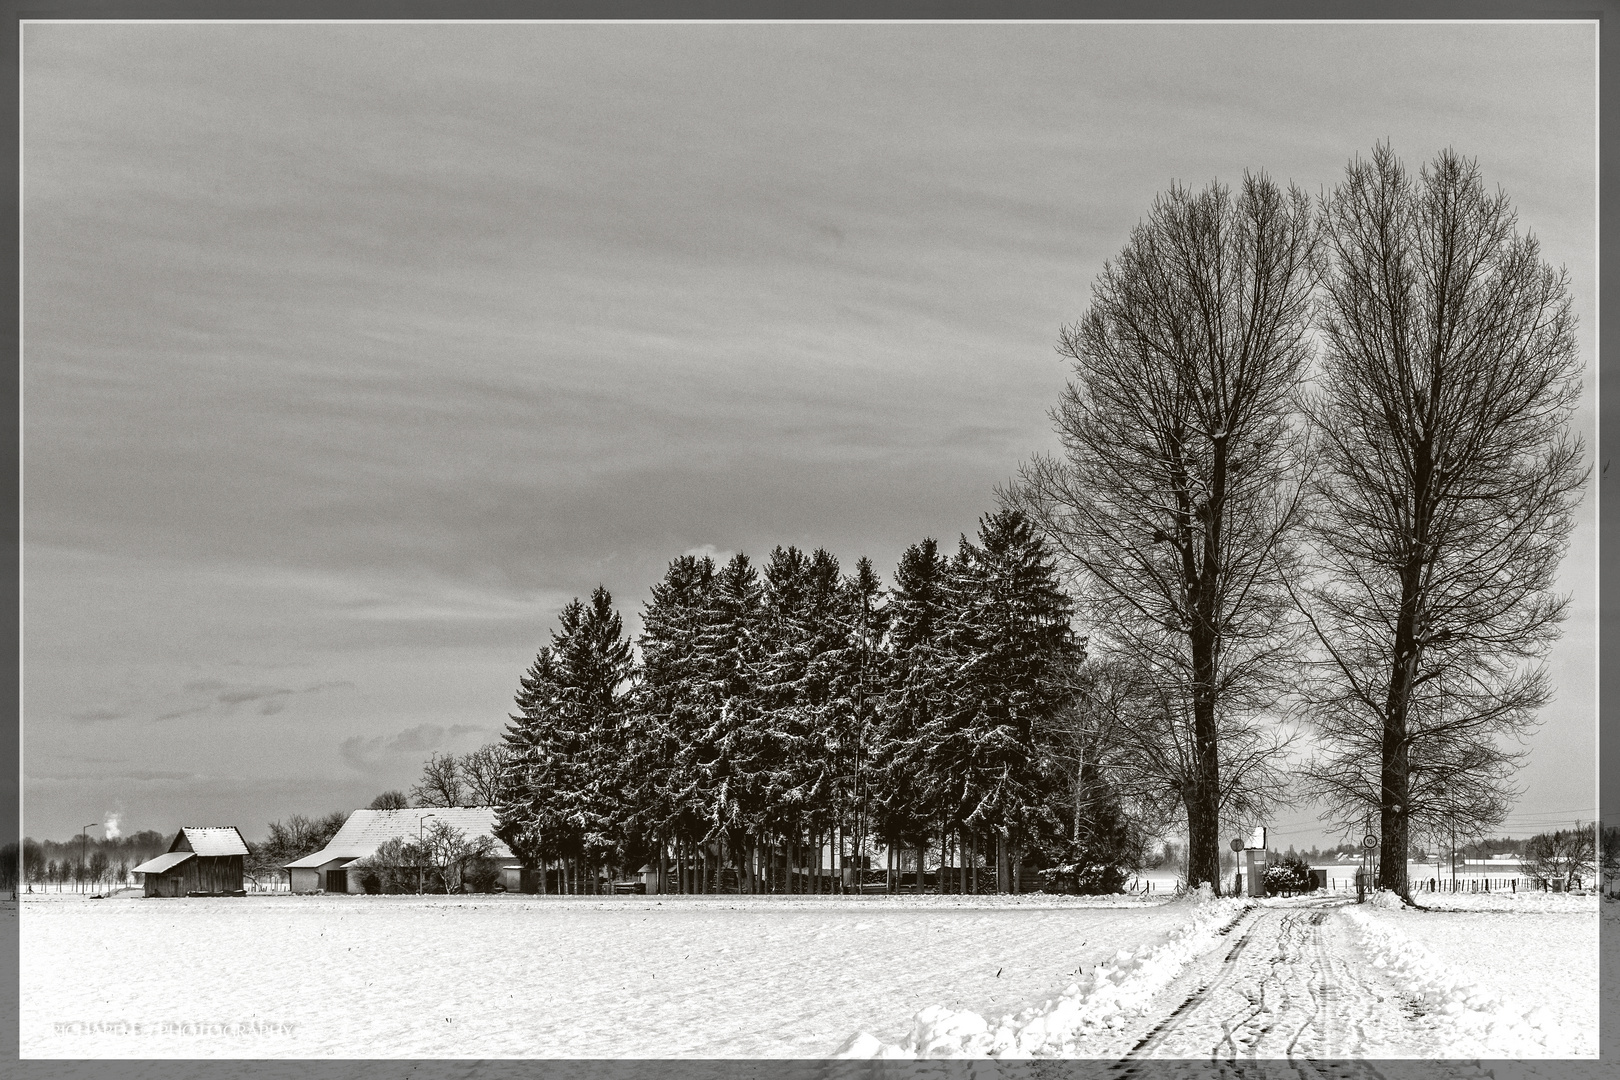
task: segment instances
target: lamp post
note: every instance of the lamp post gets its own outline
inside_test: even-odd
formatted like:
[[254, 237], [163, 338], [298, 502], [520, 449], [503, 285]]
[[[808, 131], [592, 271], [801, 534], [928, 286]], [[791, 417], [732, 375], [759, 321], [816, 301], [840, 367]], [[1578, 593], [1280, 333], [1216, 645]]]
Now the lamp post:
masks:
[[424, 844], [423, 839], [423, 827], [426, 819], [437, 815], [430, 813], [419, 817], [419, 839], [418, 862], [418, 894], [423, 895], [423, 874], [422, 861]]
[[96, 823], [91, 823], [84, 826], [81, 830], [81, 861], [80, 865], [81, 869], [80, 873], [81, 879], [88, 870], [87, 857], [87, 832], [88, 828], [96, 826]]

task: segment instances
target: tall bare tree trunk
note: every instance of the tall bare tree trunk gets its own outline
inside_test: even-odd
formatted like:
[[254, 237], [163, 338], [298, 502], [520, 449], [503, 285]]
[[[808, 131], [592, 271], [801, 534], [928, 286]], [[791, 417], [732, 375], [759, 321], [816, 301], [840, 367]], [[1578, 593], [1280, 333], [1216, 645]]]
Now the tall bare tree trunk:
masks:
[[[1188, 804], [1189, 844], [1188, 883], [1190, 889], [1208, 881], [1217, 895], [1221, 894], [1219, 819], [1220, 802], [1218, 733], [1216, 714], [1216, 635], [1196, 626], [1190, 638], [1194, 675], [1192, 691], [1194, 715], [1193, 782]], [[1205, 565], [1213, 571], [1213, 561]]]

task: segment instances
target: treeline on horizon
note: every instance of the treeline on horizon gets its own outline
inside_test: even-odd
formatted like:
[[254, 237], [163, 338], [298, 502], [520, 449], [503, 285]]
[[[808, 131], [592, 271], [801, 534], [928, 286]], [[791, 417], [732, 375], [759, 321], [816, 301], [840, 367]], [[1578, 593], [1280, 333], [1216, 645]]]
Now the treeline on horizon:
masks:
[[1084, 762], [1084, 724], [1062, 722], [1083, 673], [1084, 644], [1071, 629], [1072, 608], [1050, 549], [1021, 512], [991, 512], [949, 557], [930, 538], [906, 548], [887, 590], [866, 558], [846, 574], [832, 553], [778, 546], [758, 566], [743, 552], [722, 563], [691, 554], [674, 559], [646, 605], [635, 650], [605, 588], [565, 606], [549, 642], [522, 677], [509, 730], [498, 833], [530, 865], [555, 863], [594, 880], [597, 868], [633, 872], [644, 862], [673, 867], [683, 888], [702, 888], [722, 865], [735, 868], [743, 891], [770, 888], [773, 869], [821, 870], [824, 849], [838, 868], [862, 864], [876, 842], [914, 852], [913, 869], [935, 846], [940, 864], [999, 868], [998, 889], [1022, 870], [1080, 861], [1109, 877], [1090, 885], [1112, 890], [1145, 856], [1145, 841]]

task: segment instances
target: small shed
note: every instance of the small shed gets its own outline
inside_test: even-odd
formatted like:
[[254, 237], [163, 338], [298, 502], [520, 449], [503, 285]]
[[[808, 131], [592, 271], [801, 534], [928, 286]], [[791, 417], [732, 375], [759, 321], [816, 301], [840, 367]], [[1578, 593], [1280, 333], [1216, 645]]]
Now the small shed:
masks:
[[243, 861], [248, 852], [247, 846], [235, 826], [219, 827], [183, 827], [178, 831], [167, 852], [134, 867], [133, 872], [143, 875], [144, 896], [175, 897], [192, 896], [245, 895], [243, 880]]

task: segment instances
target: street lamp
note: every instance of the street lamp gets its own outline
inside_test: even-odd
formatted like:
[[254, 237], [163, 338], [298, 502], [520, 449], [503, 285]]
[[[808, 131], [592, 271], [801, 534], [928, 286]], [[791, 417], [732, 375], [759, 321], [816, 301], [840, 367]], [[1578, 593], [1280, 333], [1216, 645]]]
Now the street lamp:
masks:
[[423, 895], [423, 870], [422, 866], [423, 848], [423, 826], [427, 818], [436, 817], [436, 814], [430, 813], [419, 817], [418, 882], [418, 894]]
[[87, 859], [87, 830], [91, 827], [96, 827], [96, 823], [91, 823], [84, 826], [81, 830], [81, 878], [88, 871]]

